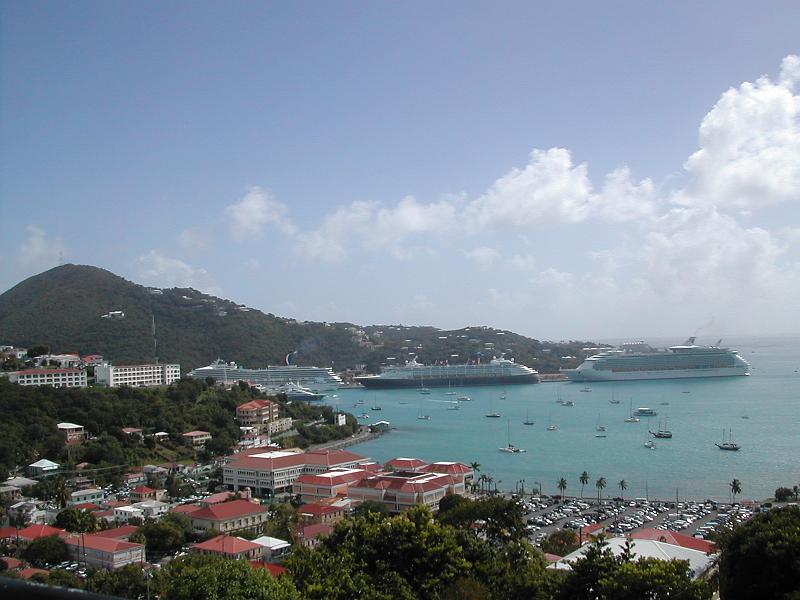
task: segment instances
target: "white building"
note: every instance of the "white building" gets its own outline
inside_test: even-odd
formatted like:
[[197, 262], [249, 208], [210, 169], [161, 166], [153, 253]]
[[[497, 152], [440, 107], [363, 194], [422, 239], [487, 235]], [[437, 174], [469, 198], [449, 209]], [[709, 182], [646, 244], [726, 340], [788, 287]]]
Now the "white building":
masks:
[[105, 385], [109, 387], [128, 386], [135, 387], [168, 385], [180, 379], [180, 364], [144, 364], [142, 365], [102, 365], [95, 367], [95, 378], [98, 384]]
[[77, 387], [87, 387], [87, 376], [85, 370], [77, 368], [69, 368], [65, 369], [30, 369], [21, 371], [11, 372], [8, 374], [9, 380], [23, 386]]
[[28, 470], [31, 475], [36, 476], [57, 472], [60, 465], [47, 459], [41, 459], [29, 465], [28, 466]]
[[94, 488], [95, 489], [88, 489], [75, 491], [70, 494], [70, 498], [67, 503], [68, 507], [72, 507], [78, 505], [86, 503], [93, 503], [97, 504], [103, 502], [105, 498], [105, 494], [103, 490]]

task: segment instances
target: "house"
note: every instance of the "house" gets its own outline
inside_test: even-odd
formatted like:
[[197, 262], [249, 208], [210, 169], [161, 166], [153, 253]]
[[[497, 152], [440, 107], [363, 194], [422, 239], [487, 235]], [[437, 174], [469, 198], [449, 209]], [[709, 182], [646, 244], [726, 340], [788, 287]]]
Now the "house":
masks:
[[350, 501], [338, 503], [315, 502], [303, 505], [298, 510], [299, 517], [303, 523], [308, 524], [320, 523], [332, 525], [343, 519], [350, 506]]
[[132, 503], [141, 502], [149, 500], [162, 500], [166, 495], [166, 490], [162, 489], [154, 489], [144, 485], [140, 485], [135, 487], [131, 490], [129, 499]]
[[115, 506], [113, 509], [114, 520], [121, 523], [128, 523], [131, 519], [135, 518], [143, 520], [145, 515], [142, 509], [129, 505], [124, 505], [120, 506]]
[[262, 558], [264, 550], [263, 546], [241, 538], [232, 536], [226, 534], [222, 534], [204, 542], [196, 544], [193, 548], [193, 551], [203, 554], [213, 554], [220, 555], [230, 558], [252, 560], [258, 560]]
[[197, 430], [188, 432], [182, 434], [182, 437], [187, 441], [194, 447], [200, 447], [204, 446], [206, 442], [211, 441], [212, 437], [210, 433], [206, 431]]
[[3, 504], [12, 503], [18, 501], [21, 497], [21, 488], [11, 485], [0, 485], [0, 502], [5, 503]]
[[17, 536], [20, 542], [30, 542], [44, 537], [57, 536], [63, 539], [70, 535], [65, 530], [44, 524], [35, 524], [19, 530]]
[[196, 530], [206, 531], [212, 529], [225, 533], [257, 528], [267, 520], [267, 510], [259, 504], [248, 500], [241, 499], [202, 507], [186, 514]]
[[33, 477], [44, 475], [58, 471], [60, 465], [59, 464], [46, 459], [41, 459], [29, 465], [28, 466], [28, 471]]
[[64, 540], [71, 559], [78, 562], [82, 562], [91, 568], [114, 570], [130, 564], [143, 564], [145, 559], [144, 545], [107, 537], [100, 536], [93, 534], [75, 534], [68, 537]]
[[276, 402], [265, 399], [256, 399], [239, 405], [236, 409], [236, 419], [242, 426], [259, 426], [264, 425], [279, 418], [279, 406]]
[[265, 561], [272, 563], [278, 563], [283, 561], [288, 555], [291, 549], [291, 542], [268, 536], [262, 536], [253, 540], [253, 542], [263, 548], [263, 556]]
[[126, 427], [121, 429], [122, 433], [128, 437], [142, 439], [143, 437], [143, 430], [140, 428], [130, 427]]
[[91, 354], [86, 356], [82, 357], [83, 364], [91, 366], [96, 366], [101, 365], [105, 363], [103, 355], [97, 354]]
[[128, 473], [123, 476], [123, 484], [129, 486], [139, 484], [146, 482], [146, 475], [142, 472], [134, 472], [132, 473]]
[[167, 432], [161, 431], [153, 434], [153, 436], [156, 441], [157, 442], [161, 442], [165, 441], [169, 439], [169, 435]]
[[322, 537], [329, 535], [333, 532], [333, 527], [331, 525], [323, 523], [315, 523], [301, 528], [296, 532], [296, 536], [298, 543], [308, 548], [313, 549], [318, 546]]
[[138, 526], [128, 525], [109, 529], [95, 533], [94, 536], [125, 541], [129, 541], [129, 538], [139, 530]]
[[275, 420], [271, 421], [267, 424], [267, 431], [270, 436], [283, 432], [291, 430], [293, 422], [292, 418], [288, 417], [283, 418], [279, 418]]
[[79, 490], [71, 493], [67, 503], [67, 507], [74, 507], [77, 505], [89, 503], [101, 503], [105, 498], [105, 493], [102, 489], [94, 488]]
[[7, 508], [7, 513], [9, 518], [20, 522], [34, 524], [43, 524], [48, 521], [47, 512], [43, 507], [44, 503], [40, 501], [31, 499], [26, 499], [15, 503]]
[[82, 425], [67, 422], [57, 423], [58, 432], [63, 435], [65, 439], [65, 443], [69, 445], [80, 444], [86, 439], [86, 433]]
[[169, 512], [169, 504], [167, 503], [156, 500], [144, 500], [146, 501], [137, 502], [131, 505], [134, 509], [142, 511], [144, 518], [158, 519]]

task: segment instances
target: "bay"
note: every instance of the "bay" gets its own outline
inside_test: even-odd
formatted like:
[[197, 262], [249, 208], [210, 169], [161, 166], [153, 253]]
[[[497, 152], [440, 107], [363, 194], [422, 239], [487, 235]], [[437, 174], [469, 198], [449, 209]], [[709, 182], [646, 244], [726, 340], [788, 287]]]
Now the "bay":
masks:
[[[371, 419], [358, 419], [363, 424], [387, 419], [394, 429], [385, 436], [351, 447], [353, 451], [383, 462], [398, 456], [417, 457], [427, 461], [448, 460], [480, 463], [480, 473], [490, 475], [500, 490], [541, 487], [544, 493], [557, 493], [556, 484], [562, 476], [568, 481], [567, 495], [580, 494], [579, 474], [587, 470], [591, 479], [583, 493], [596, 497], [595, 480], [604, 476], [608, 484], [603, 496], [619, 496], [618, 482], [624, 479], [628, 485], [624, 497], [635, 497], [727, 500], [730, 480], [740, 479], [743, 498], [761, 499], [771, 496], [778, 486], [800, 485], [800, 337], [731, 338], [723, 345], [736, 349], [752, 365], [750, 377], [601, 383], [590, 383], [591, 392], [582, 392], [583, 384], [563, 382], [501, 387], [487, 386], [452, 389], [471, 398], [456, 410], [448, 410], [456, 396], [448, 394], [447, 388], [433, 388], [429, 396], [413, 390], [376, 390], [344, 389], [326, 397], [324, 402], [356, 415], [367, 413]], [[666, 417], [674, 438], [656, 441], [656, 450], [645, 449], [644, 443]], [[659, 416], [632, 424], [623, 422], [631, 406], [655, 408]], [[722, 440], [723, 430], [742, 446], [740, 452], [721, 451], [713, 444]], [[509, 428], [511, 443], [528, 451], [521, 454], [502, 453], [497, 449], [507, 445]], [[595, 437], [598, 422], [606, 426], [605, 438]], [[572, 407], [555, 403], [558, 398], [576, 403]], [[488, 412], [499, 412], [502, 418], [485, 418]], [[546, 431], [550, 422], [558, 426], [558, 431]], [[535, 425], [522, 425], [528, 414]], [[418, 420], [420, 414], [430, 415], [430, 420]], [[620, 404], [609, 403], [613, 396]]]

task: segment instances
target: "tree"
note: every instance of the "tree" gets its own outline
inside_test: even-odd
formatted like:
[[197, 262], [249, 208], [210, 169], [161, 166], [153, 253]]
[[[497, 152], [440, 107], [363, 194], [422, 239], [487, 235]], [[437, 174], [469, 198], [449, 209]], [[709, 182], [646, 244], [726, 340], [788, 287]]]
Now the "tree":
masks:
[[800, 570], [797, 565], [797, 550], [800, 546], [800, 511], [798, 507], [790, 506], [759, 514], [749, 521], [722, 534], [718, 540], [721, 550], [719, 564], [719, 584], [721, 597], [727, 600], [741, 600], [753, 598], [795, 598], [791, 593], [800, 590]]
[[299, 515], [297, 510], [289, 503], [272, 504], [269, 509], [269, 520], [263, 525], [263, 530], [267, 535], [281, 539], [288, 540], [292, 540], [292, 532], [299, 521]]
[[607, 486], [607, 482], [605, 478], [604, 477], [600, 477], [596, 482], [596, 487], [598, 491], [598, 503], [600, 502], [601, 498], [602, 490]]
[[564, 556], [572, 552], [580, 547], [578, 536], [571, 529], [561, 529], [554, 532], [542, 540], [541, 546], [541, 550], [546, 553], [554, 554], [558, 556]]
[[68, 571], [61, 569], [56, 569], [51, 571], [47, 577], [46, 583], [50, 585], [73, 589], [81, 589], [83, 585], [82, 581], [74, 574]]
[[732, 503], [735, 503], [736, 495], [740, 494], [742, 490], [741, 486], [741, 482], [737, 479], [733, 479], [729, 485], [732, 497]]
[[55, 526], [76, 533], [92, 533], [98, 529], [98, 524], [96, 516], [90, 510], [82, 509], [68, 508], [60, 512], [56, 517]]
[[146, 576], [140, 565], [130, 564], [113, 571], [103, 569], [90, 572], [86, 582], [86, 590], [104, 595], [136, 599], [145, 597], [147, 592]]
[[622, 499], [623, 503], [624, 501], [624, 491], [628, 488], [628, 484], [626, 480], [623, 479], [618, 482], [618, 486], [620, 490]]
[[185, 543], [186, 539], [185, 531], [181, 527], [171, 520], [167, 520], [166, 515], [162, 520], [157, 522], [150, 520], [146, 521], [140, 528], [138, 532], [144, 539], [149, 560], [164, 555], [174, 553]]
[[557, 489], [558, 488], [563, 500], [563, 497], [564, 493], [567, 488], [567, 483], [566, 479], [562, 477], [559, 481], [557, 485]]
[[255, 569], [246, 561], [228, 559], [207, 555], [191, 555], [174, 560], [156, 574], [155, 585], [160, 596], [172, 600], [213, 600], [217, 599], [234, 600], [300, 600], [300, 595], [289, 577], [274, 578], [266, 569]]
[[779, 502], [784, 502], [790, 499], [794, 495], [794, 491], [792, 489], [785, 487], [780, 487], [775, 490], [774, 495], [775, 500]]
[[[370, 513], [373, 513], [381, 515], [388, 515], [389, 511], [385, 504], [379, 501], [369, 500], [358, 505], [354, 511], [355, 516], [363, 516]], [[445, 502], [450, 496], [445, 496], [440, 502], [440, 508], [442, 503]]]
[[479, 462], [475, 461], [474, 461], [469, 464], [474, 472], [479, 472], [481, 464]]
[[34, 540], [27, 545], [21, 554], [22, 558], [26, 560], [35, 566], [55, 565], [64, 561], [68, 558], [68, 552], [65, 542], [57, 536], [55, 535]]
[[589, 475], [587, 471], [583, 471], [579, 479], [579, 480], [581, 484], [581, 499], [583, 498], [584, 488], [585, 485], [589, 483], [590, 479]]

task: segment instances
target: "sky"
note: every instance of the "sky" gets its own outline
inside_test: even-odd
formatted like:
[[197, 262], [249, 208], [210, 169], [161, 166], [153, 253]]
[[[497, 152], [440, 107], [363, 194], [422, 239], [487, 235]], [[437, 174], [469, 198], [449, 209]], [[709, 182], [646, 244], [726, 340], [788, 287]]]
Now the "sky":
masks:
[[160, 287], [189, 286], [269, 312], [303, 320], [458, 327], [484, 324], [547, 340], [707, 336], [800, 333], [800, 4], [793, 2], [403, 2], [8, 2], [0, 7], [0, 292], [62, 262], [97, 265], [135, 282]]

